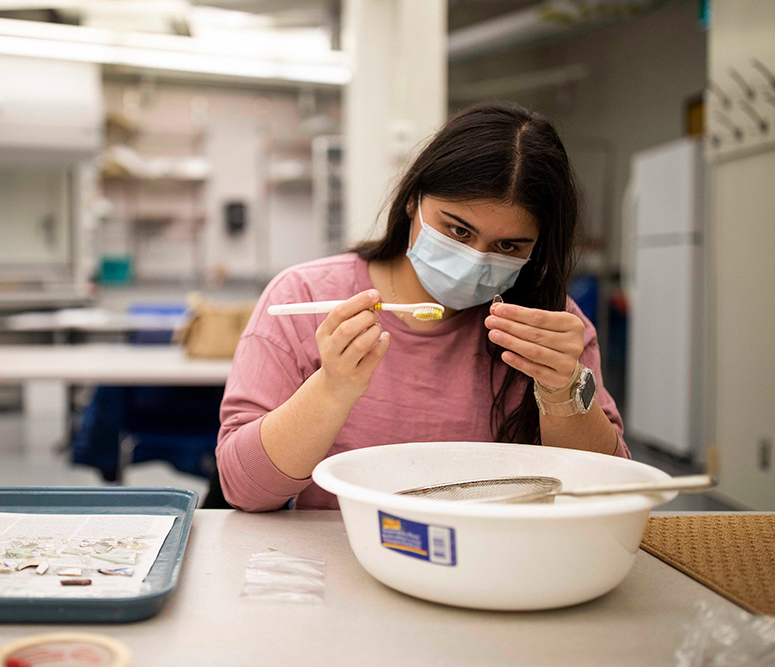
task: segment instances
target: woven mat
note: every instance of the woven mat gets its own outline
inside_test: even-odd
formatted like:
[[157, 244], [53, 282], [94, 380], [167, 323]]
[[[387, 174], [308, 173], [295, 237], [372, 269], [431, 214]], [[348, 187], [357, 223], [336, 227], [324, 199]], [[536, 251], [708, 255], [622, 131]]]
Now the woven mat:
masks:
[[694, 516], [655, 517], [649, 519], [641, 544], [641, 548], [693, 578], [752, 613], [775, 616], [775, 515], [708, 515]]

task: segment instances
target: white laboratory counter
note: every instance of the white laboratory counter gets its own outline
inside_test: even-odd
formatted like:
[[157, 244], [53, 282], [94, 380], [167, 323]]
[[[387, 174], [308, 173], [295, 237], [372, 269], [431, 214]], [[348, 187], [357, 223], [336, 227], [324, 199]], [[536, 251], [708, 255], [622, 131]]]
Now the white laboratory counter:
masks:
[[[178, 586], [158, 615], [142, 622], [122, 625], [0, 625], [0, 645], [35, 633], [74, 630], [107, 634], [129, 646], [135, 667], [221, 665], [230, 667], [264, 665], [283, 666], [334, 665], [341, 667], [414, 665], [452, 667], [478, 665], [586, 666], [675, 665], [674, 652], [681, 642], [697, 600], [737, 609], [734, 605], [697, 582], [641, 550], [627, 579], [612, 592], [594, 601], [566, 609], [528, 613], [474, 611], [438, 605], [398, 593], [376, 581], [359, 565], [349, 546], [339, 511], [286, 511], [258, 514], [221, 510], [197, 510]], [[302, 556], [326, 559], [325, 602], [315, 604], [262, 602], [239, 596], [249, 556], [270, 548]]]

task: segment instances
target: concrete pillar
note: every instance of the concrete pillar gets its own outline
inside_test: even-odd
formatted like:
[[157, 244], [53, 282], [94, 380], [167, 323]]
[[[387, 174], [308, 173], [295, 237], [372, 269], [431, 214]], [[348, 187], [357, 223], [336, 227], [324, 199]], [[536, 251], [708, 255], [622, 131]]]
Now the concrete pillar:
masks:
[[446, 117], [447, 101], [447, 1], [440, 0], [343, 0], [343, 47], [352, 59], [353, 77], [344, 95], [345, 161], [345, 245], [379, 234], [383, 226], [375, 224], [402, 167], [421, 141], [436, 130]]

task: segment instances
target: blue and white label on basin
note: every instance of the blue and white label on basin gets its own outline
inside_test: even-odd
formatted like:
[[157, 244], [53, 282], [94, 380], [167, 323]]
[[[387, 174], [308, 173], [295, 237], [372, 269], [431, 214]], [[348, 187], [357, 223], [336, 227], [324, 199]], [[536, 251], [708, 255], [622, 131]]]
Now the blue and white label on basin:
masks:
[[456, 566], [456, 549], [455, 532], [453, 528], [410, 521], [379, 511], [380, 533], [382, 546], [406, 555], [440, 565], [451, 566]]

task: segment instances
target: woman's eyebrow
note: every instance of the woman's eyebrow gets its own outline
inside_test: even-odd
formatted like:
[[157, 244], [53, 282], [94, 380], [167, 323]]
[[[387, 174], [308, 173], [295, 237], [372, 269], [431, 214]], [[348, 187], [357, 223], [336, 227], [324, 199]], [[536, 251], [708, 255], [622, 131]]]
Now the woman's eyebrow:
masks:
[[468, 229], [476, 234], [480, 234], [479, 233], [478, 229], [473, 225], [458, 216], [443, 210], [442, 209], [441, 213], [456, 220], [462, 226]]
[[[440, 210], [441, 213], [455, 220], [462, 226], [477, 234], [481, 234], [476, 227], [470, 223], [456, 215], [446, 211]], [[535, 239], [527, 237], [520, 237], [522, 238], [500, 239], [512, 243], [532, 243]]]

